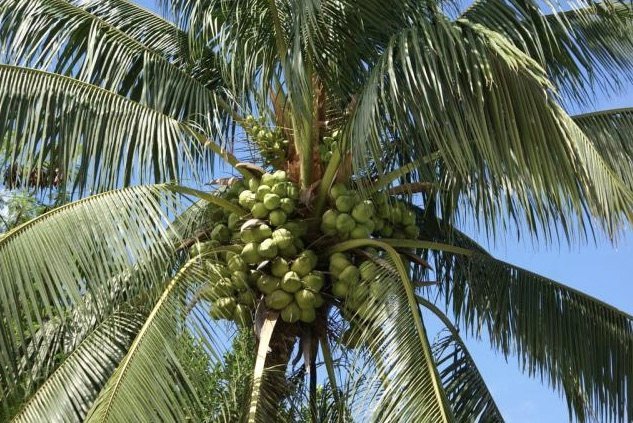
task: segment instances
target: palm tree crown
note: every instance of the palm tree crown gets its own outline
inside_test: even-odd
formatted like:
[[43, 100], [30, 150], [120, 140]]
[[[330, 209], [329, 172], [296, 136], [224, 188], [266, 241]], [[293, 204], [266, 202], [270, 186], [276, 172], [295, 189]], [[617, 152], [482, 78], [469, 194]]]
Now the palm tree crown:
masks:
[[[633, 7], [619, 2], [544, 4], [531, 0], [476, 0], [466, 8], [459, 2], [399, 0], [161, 0], [165, 19], [126, 0], [0, 0], [0, 148], [7, 184], [60, 193], [71, 200], [0, 236], [0, 385], [3, 419], [22, 421], [365, 421], [504, 421], [461, 336], [488, 337], [492, 349], [519, 357], [521, 371], [540, 378], [565, 395], [571, 419], [627, 422], [633, 415], [633, 317], [564, 285], [496, 259], [457, 228], [467, 218], [494, 238], [511, 228], [547, 243], [589, 240], [597, 230], [615, 238], [633, 219], [633, 150], [627, 136], [633, 132], [633, 108], [570, 116], [569, 104], [591, 105], [595, 93], [615, 93], [633, 68]], [[217, 366], [236, 326], [251, 347], [247, 382], [210, 409], [204, 404], [205, 380], [186, 352], [193, 349]], [[421, 311], [435, 315], [446, 329], [433, 339]], [[231, 177], [218, 178], [219, 166], [230, 166]]]

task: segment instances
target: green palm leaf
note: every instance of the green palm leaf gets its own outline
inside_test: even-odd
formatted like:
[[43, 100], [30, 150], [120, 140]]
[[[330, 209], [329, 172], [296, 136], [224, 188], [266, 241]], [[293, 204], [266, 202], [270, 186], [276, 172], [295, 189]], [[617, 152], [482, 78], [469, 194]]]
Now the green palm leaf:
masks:
[[179, 65], [185, 65], [188, 59], [186, 49], [187, 35], [173, 23], [127, 0], [108, 0], [104, 1], [94, 0], [72, 0], [71, 3], [85, 10], [99, 19], [116, 28], [144, 46], [158, 53], [167, 60]]
[[457, 421], [466, 422], [505, 422], [473, 359], [462, 340], [456, 332], [446, 332], [444, 336], [435, 341], [433, 345], [433, 351], [443, 385], [450, 402], [453, 406], [453, 412]]
[[202, 418], [197, 391], [200, 387], [190, 384], [187, 369], [182, 367], [175, 353], [179, 340], [189, 329], [204, 341], [210, 355], [216, 354], [214, 349], [215, 337], [205, 310], [195, 307], [190, 314], [187, 307], [188, 299], [204, 283], [213, 283], [213, 276], [205, 267], [199, 258], [194, 258], [186, 263], [168, 283], [123, 360], [95, 402], [86, 420], [88, 422], [121, 422], [136, 421], [141, 422], [198, 420]]
[[0, 65], [0, 133], [8, 133], [2, 142], [6, 152], [6, 160], [24, 164], [23, 177], [46, 162], [53, 168], [58, 167], [64, 176], [83, 192], [89, 188], [100, 190], [130, 184], [133, 178], [140, 182], [152, 179], [158, 182], [179, 178], [185, 164], [193, 171], [208, 169], [210, 152], [200, 144], [207, 139], [172, 117], [153, 109], [92, 85], [59, 75], [31, 69]]
[[[66, 319], [73, 309], [86, 307], [85, 300], [91, 301], [97, 315], [106, 315], [117, 302], [143, 292], [148, 292], [162, 282], [169, 267], [175, 247], [174, 236], [167, 228], [167, 207], [160, 201], [174, 201], [167, 190], [160, 186], [134, 188], [102, 194], [55, 209], [12, 231], [0, 240], [0, 318], [4, 322], [0, 329], [0, 353], [2, 392], [8, 392], [15, 388], [16, 378], [20, 373], [16, 367], [32, 339], [38, 336], [38, 329], [52, 319]], [[126, 293], [125, 298], [115, 293], [121, 289]]]
[[[633, 56], [633, 36], [632, 32], [633, 12], [630, 4], [611, 1], [579, 5], [572, 2], [552, 5], [555, 13], [545, 14], [538, 3], [530, 0], [480, 0], [475, 2], [460, 16], [474, 23], [479, 23], [511, 40], [515, 45], [540, 63], [565, 94], [577, 102], [584, 103], [593, 100], [593, 87], [597, 86], [610, 90], [621, 84], [623, 75], [631, 69]], [[564, 10], [571, 6], [572, 10]]]
[[372, 71], [371, 79], [359, 100], [350, 124], [349, 143], [357, 168], [368, 169], [372, 163], [380, 174], [386, 148], [396, 148], [399, 152], [386, 161], [393, 169], [438, 153], [442, 158], [417, 170], [424, 182], [439, 182], [455, 199], [439, 203], [445, 212], [454, 212], [460, 205], [482, 217], [480, 225], [494, 231], [500, 221], [513, 220], [527, 224], [530, 233], [551, 236], [551, 226], [563, 228], [568, 236], [580, 227], [581, 235], [594, 216], [612, 235], [631, 214], [633, 193], [617, 176], [592, 143], [551, 98], [551, 86], [544, 71], [537, 63], [500, 35], [480, 25], [461, 20], [454, 25], [439, 18], [432, 24], [422, 19], [393, 37], [379, 64]]
[[64, 359], [57, 369], [24, 405], [12, 420], [16, 422], [51, 421], [83, 421], [93, 401], [127, 351], [143, 321], [142, 316], [126, 313], [115, 313], [92, 331], [70, 355]]
[[436, 269], [443, 284], [441, 292], [456, 319], [476, 336], [487, 334], [493, 347], [500, 350], [505, 356], [516, 354], [520, 368], [530, 375], [543, 378], [554, 388], [565, 393], [570, 412], [583, 422], [593, 415], [605, 421], [622, 421], [633, 411], [628, 386], [633, 370], [630, 358], [633, 353], [633, 317], [579, 291], [523, 269], [495, 259], [484, 252], [473, 242], [458, 234], [457, 245], [471, 249], [473, 253], [469, 256], [445, 256]]
[[633, 186], [633, 182], [631, 178], [633, 175], [631, 168], [633, 165], [633, 145], [630, 141], [630, 134], [633, 133], [633, 109], [625, 108], [626, 109], [607, 110], [573, 116], [574, 121], [594, 144], [604, 159], [618, 174], [618, 176], [630, 186]]
[[353, 396], [360, 395], [357, 389], [363, 390], [361, 398], [351, 411], [353, 415], [365, 420], [385, 422], [400, 421], [452, 421], [453, 417], [437, 372], [418, 305], [413, 292], [413, 288], [401, 259], [392, 248], [382, 242], [367, 240], [355, 240], [340, 244], [334, 248], [338, 251], [359, 247], [363, 243], [385, 249], [388, 258], [375, 258], [380, 267], [374, 282], [383, 290], [377, 302], [365, 303], [362, 314], [347, 316], [353, 320], [349, 338], [356, 338], [363, 347], [356, 358], [350, 359], [351, 377], [359, 384], [349, 392]]

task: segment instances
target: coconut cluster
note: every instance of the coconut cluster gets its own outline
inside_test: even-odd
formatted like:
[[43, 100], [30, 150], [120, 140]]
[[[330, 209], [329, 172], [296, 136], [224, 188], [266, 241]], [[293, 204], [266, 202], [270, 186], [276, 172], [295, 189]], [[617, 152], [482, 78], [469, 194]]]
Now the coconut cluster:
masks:
[[237, 181], [220, 193], [221, 197], [241, 207], [244, 213], [229, 212], [212, 204], [207, 210], [209, 221], [213, 222], [209, 232], [209, 241], [194, 245], [192, 252], [208, 259], [205, 263], [210, 274], [214, 276], [202, 292], [202, 297], [211, 303], [211, 316], [215, 319], [233, 320], [240, 325], [250, 325], [257, 307], [263, 304], [267, 309], [278, 311], [282, 320], [288, 323], [302, 322], [311, 324], [316, 318], [318, 309], [323, 306], [325, 299], [335, 299], [343, 315], [352, 325], [365, 320], [384, 294], [384, 287], [377, 275], [379, 268], [370, 258], [380, 255], [377, 251], [365, 247], [363, 255], [339, 252], [323, 257], [321, 263], [315, 251], [306, 248], [306, 244], [315, 242], [321, 246], [349, 239], [376, 238], [417, 238], [419, 234], [414, 210], [404, 202], [388, 198], [384, 193], [378, 193], [364, 200], [354, 191], [341, 184], [334, 185], [330, 192], [330, 207], [322, 216], [320, 231], [312, 227], [310, 234], [304, 217], [306, 208], [299, 203], [300, 191], [297, 185], [288, 179], [286, 172], [278, 170], [244, 181]]
[[330, 192], [333, 203], [333, 207], [325, 211], [322, 217], [321, 230], [325, 235], [337, 237], [342, 240], [353, 239], [361, 239], [373, 237], [393, 238], [411, 238], [415, 239], [419, 237], [419, 229], [416, 223], [416, 216], [414, 211], [406, 202], [396, 200], [390, 203], [387, 196], [383, 193], [377, 193], [369, 200], [362, 200], [357, 192], [350, 191], [344, 184], [335, 184]]
[[258, 147], [259, 150], [266, 163], [280, 168], [286, 161], [286, 154], [288, 147], [288, 141], [284, 136], [282, 130], [278, 128], [271, 129], [266, 126], [263, 118], [257, 119], [253, 116], [247, 116], [242, 124], [245, 131]]
[[[240, 182], [233, 185], [226, 193], [226, 198], [237, 203], [246, 210], [250, 210], [250, 216], [244, 217], [234, 213], [215, 213], [215, 208], [211, 208], [214, 225], [211, 231], [211, 241], [195, 246], [197, 254], [207, 253], [215, 260], [208, 269], [218, 276], [204, 291], [204, 298], [212, 302], [211, 313], [213, 318], [232, 320], [240, 324], [250, 324], [258, 298], [263, 300], [267, 308], [279, 311], [283, 321], [290, 323], [299, 321], [310, 323], [316, 319], [316, 309], [322, 306], [324, 301], [321, 292], [325, 284], [325, 274], [316, 270], [318, 258], [314, 251], [305, 248], [306, 226], [297, 216], [298, 187], [288, 179], [285, 171], [277, 171], [272, 174], [266, 173], [259, 178], [250, 179], [247, 186]], [[242, 245], [239, 252], [228, 252], [223, 254], [212, 254], [213, 248], [222, 245], [237, 245]]]
[[341, 136], [339, 131], [335, 131], [329, 136], [325, 136], [322, 141], [319, 145], [319, 153], [320, 159], [323, 163], [327, 164], [331, 160], [333, 152], [337, 150], [339, 145]]

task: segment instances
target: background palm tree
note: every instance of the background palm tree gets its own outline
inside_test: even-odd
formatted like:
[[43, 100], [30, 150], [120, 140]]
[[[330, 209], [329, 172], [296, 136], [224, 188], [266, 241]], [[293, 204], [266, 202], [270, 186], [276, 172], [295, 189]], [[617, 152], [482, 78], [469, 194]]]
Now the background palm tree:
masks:
[[[509, 227], [543, 242], [577, 242], [601, 231], [614, 238], [633, 218], [631, 110], [616, 110], [571, 117], [565, 110], [569, 102], [589, 104], [595, 92], [615, 91], [632, 65], [631, 6], [623, 3], [541, 4], [527, 0], [479, 0], [464, 8], [457, 2], [317, 0], [164, 0], [165, 20], [125, 0], [0, 0], [0, 130], [12, 183], [36, 186], [71, 193], [75, 199], [7, 233], [0, 240], [0, 385], [3, 417], [23, 421], [146, 421], [299, 419], [307, 414], [313, 420], [503, 421], [460, 336], [488, 336], [492, 349], [519, 356], [521, 369], [564, 393], [573, 419], [627, 422], [633, 415], [633, 320], [631, 316], [571, 288], [497, 260], [456, 228], [468, 217], [491, 236], [504, 235]], [[381, 289], [359, 318], [346, 297], [333, 295], [334, 278], [328, 275], [314, 323], [288, 323], [262, 301], [252, 309], [257, 345], [247, 391], [227, 389], [226, 407], [209, 411], [207, 379], [200, 377], [200, 359], [181, 354], [193, 346], [218, 363], [235, 326], [217, 318], [217, 301], [204, 295], [222, 279], [212, 269], [243, 243], [237, 238], [210, 249], [202, 244], [229, 212], [246, 219], [250, 211], [229, 200], [243, 182], [215, 180], [212, 194], [197, 190], [217, 172], [217, 158], [233, 166], [238, 177], [258, 185], [262, 167], [282, 170], [301, 190], [294, 219], [309, 227], [303, 238], [320, 253], [317, 268], [327, 270], [330, 255], [342, 251], [355, 263], [373, 263], [372, 277]], [[319, 230], [324, 211], [335, 208], [330, 189], [336, 181], [356, 189], [360, 198], [399, 198], [404, 210], [415, 210], [416, 231], [348, 240], [335, 231], [324, 238]], [[447, 329], [434, 341], [427, 332], [421, 310], [435, 314]], [[56, 183], [47, 187], [44, 169], [55, 169]]]

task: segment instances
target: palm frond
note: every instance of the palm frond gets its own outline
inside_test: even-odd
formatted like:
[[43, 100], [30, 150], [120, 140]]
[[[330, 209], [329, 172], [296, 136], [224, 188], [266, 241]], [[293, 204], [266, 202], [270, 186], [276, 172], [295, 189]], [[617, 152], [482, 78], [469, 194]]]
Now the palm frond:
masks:
[[187, 49], [187, 34], [171, 22], [146, 9], [139, 6], [128, 0], [72, 0], [71, 3], [85, 10], [99, 19], [124, 33], [144, 46], [158, 53], [166, 60], [180, 66], [186, 65], [189, 59]]
[[[362, 390], [362, 395], [352, 409], [352, 414], [360, 420], [388, 422], [403, 421], [452, 421], [450, 406], [447, 401], [437, 372], [417, 301], [410, 299], [413, 289], [402, 263], [391, 247], [379, 243], [372, 245], [390, 252], [387, 257], [374, 257], [380, 268], [371, 283], [382, 292], [377, 296], [367, 297], [357, 314], [350, 312], [345, 313], [351, 324], [347, 338], [355, 338], [359, 349], [356, 357], [348, 359], [351, 372], [347, 377], [351, 377], [359, 384], [349, 392], [352, 397], [361, 395], [356, 389]], [[339, 244], [340, 249], [346, 248], [356, 241]], [[337, 343], [346, 344], [339, 338]]]
[[633, 133], [633, 108], [625, 108], [627, 109], [607, 110], [573, 116], [573, 120], [578, 126], [587, 136], [601, 153], [605, 160], [618, 174], [621, 179], [626, 182], [628, 186], [633, 186], [633, 145], [629, 135]]
[[187, 64], [189, 54], [182, 47], [184, 34], [169, 23], [124, 0], [97, 2], [90, 0], [76, 0], [69, 2], [62, 0], [3, 0], [0, 4], [0, 37], [3, 47], [1, 51], [4, 63], [54, 72], [80, 80], [114, 92], [182, 122], [193, 122], [209, 136], [218, 129], [222, 112], [218, 108], [215, 95], [211, 90], [218, 86], [209, 85], [209, 80], [200, 81], [190, 74], [191, 66]]
[[13, 164], [23, 164], [22, 172], [25, 177], [44, 163], [53, 168], [58, 168], [64, 178], [82, 193], [90, 188], [99, 190], [131, 184], [132, 180], [140, 183], [152, 179], [158, 182], [178, 179], [185, 170], [183, 165], [195, 173], [198, 169], [203, 176], [211, 164], [211, 150], [202, 146], [207, 139], [176, 119], [148, 107], [92, 85], [59, 75], [31, 69], [0, 65], [0, 134], [6, 135], [1, 143], [6, 150], [5, 160]]
[[143, 321], [141, 316], [129, 313], [115, 313], [92, 331], [70, 355], [64, 359], [56, 370], [25, 404], [13, 418], [14, 422], [54, 421], [82, 421], [86, 415], [96, 397], [126, 353]]
[[171, 280], [156, 303], [126, 355], [109, 381], [95, 402], [85, 421], [92, 422], [102, 422], [113, 421], [117, 422], [134, 421], [140, 422], [200, 420], [202, 418], [197, 390], [201, 388], [190, 382], [187, 369], [182, 367], [175, 351], [178, 347], [179, 340], [189, 331], [202, 339], [208, 354], [212, 357], [216, 354], [214, 329], [206, 310], [198, 306], [189, 313], [187, 305], [188, 301], [201, 285], [208, 282], [212, 276], [199, 258], [194, 258], [186, 263]]
[[433, 351], [443, 385], [450, 403], [453, 407], [453, 413], [457, 421], [502, 423], [504, 420], [473, 359], [462, 340], [456, 332], [445, 331], [445, 335], [436, 340], [433, 345]]
[[[179, 55], [184, 34], [171, 24], [125, 0], [110, 0], [106, 2], [98, 2], [90, 0], [75, 0], [71, 2], [60, 0], [38, 0], [31, 2], [20, 0], [3, 0], [0, 4], [0, 38], [3, 42], [2, 54], [6, 63], [36, 68], [71, 76], [147, 103], [166, 112], [177, 103], [182, 107], [175, 114], [192, 115], [196, 113], [205, 113], [205, 109], [186, 111], [185, 106], [209, 107], [210, 92], [186, 72], [180, 63], [186, 61], [186, 51]], [[167, 99], [153, 85], [158, 77], [162, 88], [178, 89]]]
[[[0, 354], [2, 391], [6, 393], [16, 388], [17, 379], [21, 373], [17, 366], [28, 352], [30, 342], [39, 336], [38, 329], [51, 320], [66, 320], [75, 308], [86, 307], [85, 301], [90, 301], [99, 315], [107, 316], [110, 309], [122, 299], [131, 298], [140, 293], [148, 293], [162, 282], [172, 262], [175, 249], [174, 234], [167, 228], [169, 205], [174, 200], [164, 186], [139, 187], [101, 194], [57, 208], [10, 232], [0, 240], [0, 314], [3, 324], [0, 328]], [[125, 292], [124, 298], [115, 293], [120, 290]]]
[[445, 254], [436, 263], [436, 270], [442, 283], [441, 293], [457, 321], [465, 326], [469, 333], [479, 336], [487, 334], [493, 347], [501, 351], [506, 357], [513, 354], [517, 356], [519, 367], [530, 376], [537, 376], [565, 394], [570, 414], [584, 422], [594, 415], [601, 421], [625, 421], [633, 411], [630, 388], [633, 377], [633, 317], [577, 290], [489, 256], [473, 241], [458, 232], [454, 239], [457, 245], [473, 250], [470, 256]]
[[633, 66], [633, 9], [630, 2], [607, 1], [578, 4], [574, 2], [547, 3], [553, 11], [544, 11], [541, 3], [530, 0], [477, 0], [460, 17], [471, 22], [481, 24], [511, 40], [515, 45], [543, 66], [562, 92], [575, 102], [584, 103], [593, 99], [596, 86], [611, 92], [620, 85]]
[[[370, 164], [377, 167], [377, 173], [404, 165], [437, 154], [440, 159], [418, 169], [417, 176], [421, 182], [436, 183], [459, 198], [437, 204], [449, 214], [462, 207], [480, 216], [481, 225], [494, 232], [499, 222], [512, 221], [527, 226], [529, 234], [552, 239], [561, 227], [570, 240], [576, 233], [583, 237], [596, 220], [607, 233], [614, 235], [632, 215], [633, 192], [626, 186], [583, 133], [552, 98], [552, 88], [545, 72], [536, 62], [503, 37], [481, 25], [462, 20], [451, 24], [438, 17], [433, 24], [424, 19], [393, 37], [379, 64], [372, 69], [371, 79], [359, 100], [349, 125], [348, 144], [357, 169], [367, 169]], [[398, 149], [385, 164], [384, 152], [390, 148]]]

